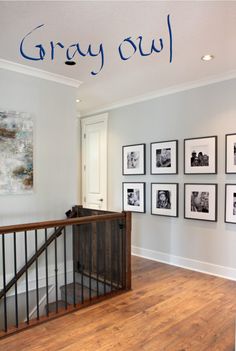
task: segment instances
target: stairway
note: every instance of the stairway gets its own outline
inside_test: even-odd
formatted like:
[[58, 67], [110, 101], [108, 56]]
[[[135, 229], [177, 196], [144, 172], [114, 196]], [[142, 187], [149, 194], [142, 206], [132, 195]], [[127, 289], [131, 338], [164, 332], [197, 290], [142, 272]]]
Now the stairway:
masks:
[[[55, 312], [58, 307], [58, 311], [59, 310], [72, 305], [76, 304], [77, 305], [90, 300], [99, 296], [104, 295], [104, 293], [111, 293], [111, 287], [110, 285], [91, 277], [91, 278], [85, 275], [82, 277], [80, 273], [76, 273], [75, 276], [76, 280], [75, 284], [73, 283], [67, 284], [67, 286], [64, 285], [60, 287], [61, 298], [56, 305], [55, 301], [48, 304], [48, 308], [45, 304], [45, 313]], [[89, 291], [91, 287], [91, 292]], [[65, 304], [67, 300], [67, 305]], [[83, 285], [80, 283], [83, 282]]]
[[[80, 304], [90, 299], [90, 292], [89, 288], [85, 287], [78, 283], [75, 283], [75, 286], [72, 282], [72, 284], [67, 285], [67, 289], [65, 286], [61, 286], [61, 297], [63, 301], [65, 301], [67, 295], [67, 303], [70, 304], [74, 304], [74, 296], [75, 298], [75, 302], [76, 304]], [[98, 296], [96, 291], [91, 289], [91, 298]], [[75, 291], [75, 297], [74, 294], [74, 289]]]

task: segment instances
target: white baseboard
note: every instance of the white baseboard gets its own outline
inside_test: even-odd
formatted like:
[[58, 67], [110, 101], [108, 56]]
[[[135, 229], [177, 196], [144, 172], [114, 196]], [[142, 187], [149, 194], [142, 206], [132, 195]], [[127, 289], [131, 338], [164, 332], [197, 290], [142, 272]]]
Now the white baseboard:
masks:
[[132, 255], [164, 263], [183, 268], [199, 272], [216, 276], [223, 278], [232, 280], [236, 281], [236, 269], [230, 267], [217, 265], [210, 263], [173, 255], [157, 251], [142, 248], [138, 247], [132, 246]]

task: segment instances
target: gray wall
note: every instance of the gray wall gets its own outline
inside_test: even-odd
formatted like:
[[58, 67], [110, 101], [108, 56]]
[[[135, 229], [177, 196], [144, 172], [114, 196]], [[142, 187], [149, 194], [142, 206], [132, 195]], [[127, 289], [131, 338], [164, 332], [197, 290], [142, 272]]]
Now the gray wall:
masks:
[[[146, 181], [146, 214], [133, 214], [133, 223], [132, 244], [136, 247], [142, 248], [218, 265], [236, 268], [236, 225], [224, 223], [224, 182], [236, 183], [236, 175], [225, 175], [224, 171], [225, 149], [224, 145], [226, 133], [236, 133], [236, 101], [235, 97], [236, 85], [236, 80], [227, 81], [166, 96], [109, 111], [109, 170], [108, 174], [109, 198], [108, 205], [110, 209], [122, 210], [122, 181]], [[183, 185], [186, 182], [218, 183], [218, 223], [189, 220], [183, 219]], [[218, 175], [183, 175], [183, 138], [218, 135]], [[150, 182], [179, 182], [179, 218], [172, 218], [150, 215]], [[163, 176], [159, 175], [150, 175], [150, 142], [162, 141], [179, 139], [179, 174]], [[147, 171], [145, 176], [122, 176], [122, 158], [121, 153], [122, 145], [133, 144], [136, 143], [146, 143], [147, 151]]]
[[76, 203], [78, 198], [78, 143], [79, 145], [76, 115], [76, 105], [75, 100], [76, 92], [74, 88], [37, 78], [0, 69], [0, 109], [21, 111], [30, 113], [34, 120], [34, 193], [31, 195], [18, 195], [0, 196], [0, 225], [19, 223], [23, 223], [28, 221], [52, 219], [62, 219], [66, 210]]
[[[79, 135], [76, 116], [76, 89], [71, 87], [45, 80], [5, 70], [0, 69], [0, 109], [28, 112], [34, 118], [34, 194], [0, 196], [0, 226], [14, 224], [65, 218], [65, 212], [78, 202], [79, 194], [78, 161], [79, 151]], [[7, 255], [6, 270], [9, 275], [13, 270], [13, 255], [12, 236], [8, 235], [6, 239], [6, 249]], [[22, 266], [24, 259], [24, 242], [23, 233], [18, 233], [17, 238], [18, 268]], [[30, 257], [34, 251], [34, 234], [29, 232], [28, 241], [28, 256]], [[40, 231], [38, 238], [38, 247], [44, 240], [44, 233]], [[49, 265], [53, 262], [53, 253], [50, 252]], [[0, 275], [1, 277], [2, 264], [0, 264]], [[58, 251], [63, 252], [59, 244]], [[44, 265], [44, 257], [40, 258]], [[44, 270], [40, 276], [45, 275]], [[31, 279], [36, 279], [34, 274]], [[59, 264], [61, 258], [59, 253]], [[68, 249], [72, 246], [68, 244]]]

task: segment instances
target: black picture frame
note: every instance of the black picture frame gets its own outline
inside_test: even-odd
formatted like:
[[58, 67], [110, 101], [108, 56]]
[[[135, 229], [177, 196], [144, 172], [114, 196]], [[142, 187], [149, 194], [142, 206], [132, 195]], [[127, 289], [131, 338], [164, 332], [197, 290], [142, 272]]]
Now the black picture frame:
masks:
[[[184, 139], [184, 174], [186, 175], [193, 174], [197, 175], [208, 174], [217, 174], [217, 150], [218, 136], [206, 136], [202, 137], [190, 138]], [[192, 159], [194, 153], [198, 155], [195, 159], [198, 160], [194, 166]], [[202, 151], [199, 150], [207, 149], [209, 154], [202, 155]], [[199, 154], [201, 154], [201, 161], [199, 155]], [[208, 141], [208, 145], [206, 144]]]
[[[138, 144], [126, 145], [122, 146], [122, 175], [126, 176], [127, 175], [145, 175], [146, 173], [146, 144], [142, 143], [143, 144]], [[137, 155], [138, 153], [138, 165], [137, 163], [137, 159], [135, 159], [135, 154]], [[134, 156], [131, 155], [133, 152]]]
[[[229, 183], [231, 184], [225, 184], [225, 206], [224, 219], [225, 223], [227, 223], [236, 224], [236, 184]], [[229, 195], [231, 195], [231, 197], [232, 201], [229, 200]]]
[[[175, 217], [175, 218], [179, 216], [179, 184], [177, 183], [169, 183], [159, 182], [157, 183], [151, 183], [151, 214], [153, 215], [169, 217]], [[171, 192], [171, 190], [174, 194], [174, 200], [173, 202], [168, 199], [167, 203], [174, 204], [173, 208], [163, 207], [161, 207], [157, 208], [157, 199], [155, 195], [154, 197], [154, 191], [162, 192], [166, 193], [167, 192]]]
[[[123, 182], [122, 185], [122, 197], [123, 211], [127, 211], [141, 213], [145, 213], [146, 211], [146, 183], [144, 182]], [[134, 196], [138, 197], [138, 200], [139, 204], [135, 206], [135, 201], [133, 204]], [[129, 203], [130, 199], [129, 195], [132, 196], [132, 203]]]
[[[178, 174], [178, 140], [169, 140], [165, 141], [161, 141], [155, 142], [150, 143], [150, 174], [153, 175], [163, 175], [174, 174]], [[160, 161], [159, 160], [160, 165], [158, 167], [157, 164], [157, 156], [155, 152], [156, 151], [157, 153], [157, 150], [169, 150], [170, 156], [170, 163], [166, 162], [166, 160], [162, 163], [167, 163], [162, 166]]]
[[[228, 174], [236, 174], [236, 133], [232, 133], [230, 134], [226, 134], [225, 137], [225, 173]], [[234, 150], [233, 152], [233, 147], [232, 143], [234, 143]], [[230, 146], [232, 152], [229, 151]], [[233, 140], [230, 140], [231, 139]]]
[[[217, 203], [218, 195], [218, 184], [214, 183], [184, 183], [184, 218], [186, 219], [206, 221], [213, 222], [217, 222], [218, 215], [217, 210], [218, 212], [218, 201]], [[192, 210], [192, 197], [194, 192], [197, 193], [201, 192], [200, 196], [202, 196], [202, 193], [208, 193], [208, 206], [205, 206], [205, 211], [203, 206], [199, 201], [195, 202], [194, 206], [198, 207], [202, 210]], [[188, 190], [188, 197], [187, 194], [187, 187], [193, 187]], [[191, 197], [190, 199], [189, 194], [191, 190]], [[210, 196], [210, 190], [213, 191]], [[185, 210], [188, 205], [188, 211]], [[208, 207], [208, 213], [206, 210]], [[192, 215], [186, 215], [190, 213]], [[200, 194], [196, 194], [197, 196]], [[191, 208], [189, 212], [190, 206]], [[202, 206], [202, 208], [199, 207]]]

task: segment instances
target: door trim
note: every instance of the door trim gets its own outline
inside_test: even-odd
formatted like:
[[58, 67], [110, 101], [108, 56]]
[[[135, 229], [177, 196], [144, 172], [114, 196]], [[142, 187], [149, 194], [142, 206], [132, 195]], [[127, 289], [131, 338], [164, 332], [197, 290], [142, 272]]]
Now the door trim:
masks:
[[84, 138], [86, 128], [89, 124], [90, 125], [102, 122], [104, 123], [104, 127], [105, 131], [104, 141], [106, 146], [105, 151], [104, 161], [105, 165], [105, 185], [106, 183], [104, 197], [106, 205], [106, 210], [107, 208], [107, 173], [108, 167], [107, 169], [108, 160], [107, 149], [108, 149], [107, 145], [108, 145], [107, 141], [108, 139], [107, 135], [108, 131], [108, 113], [104, 113], [102, 114], [101, 114], [90, 117], [81, 118], [81, 126], [82, 154], [82, 163], [81, 170], [82, 188], [82, 192], [81, 190], [82, 197], [81, 202], [83, 206], [86, 206], [85, 198], [86, 192], [86, 184], [85, 169], [86, 159], [85, 154], [86, 156], [85, 147], [86, 149], [85, 136]]

